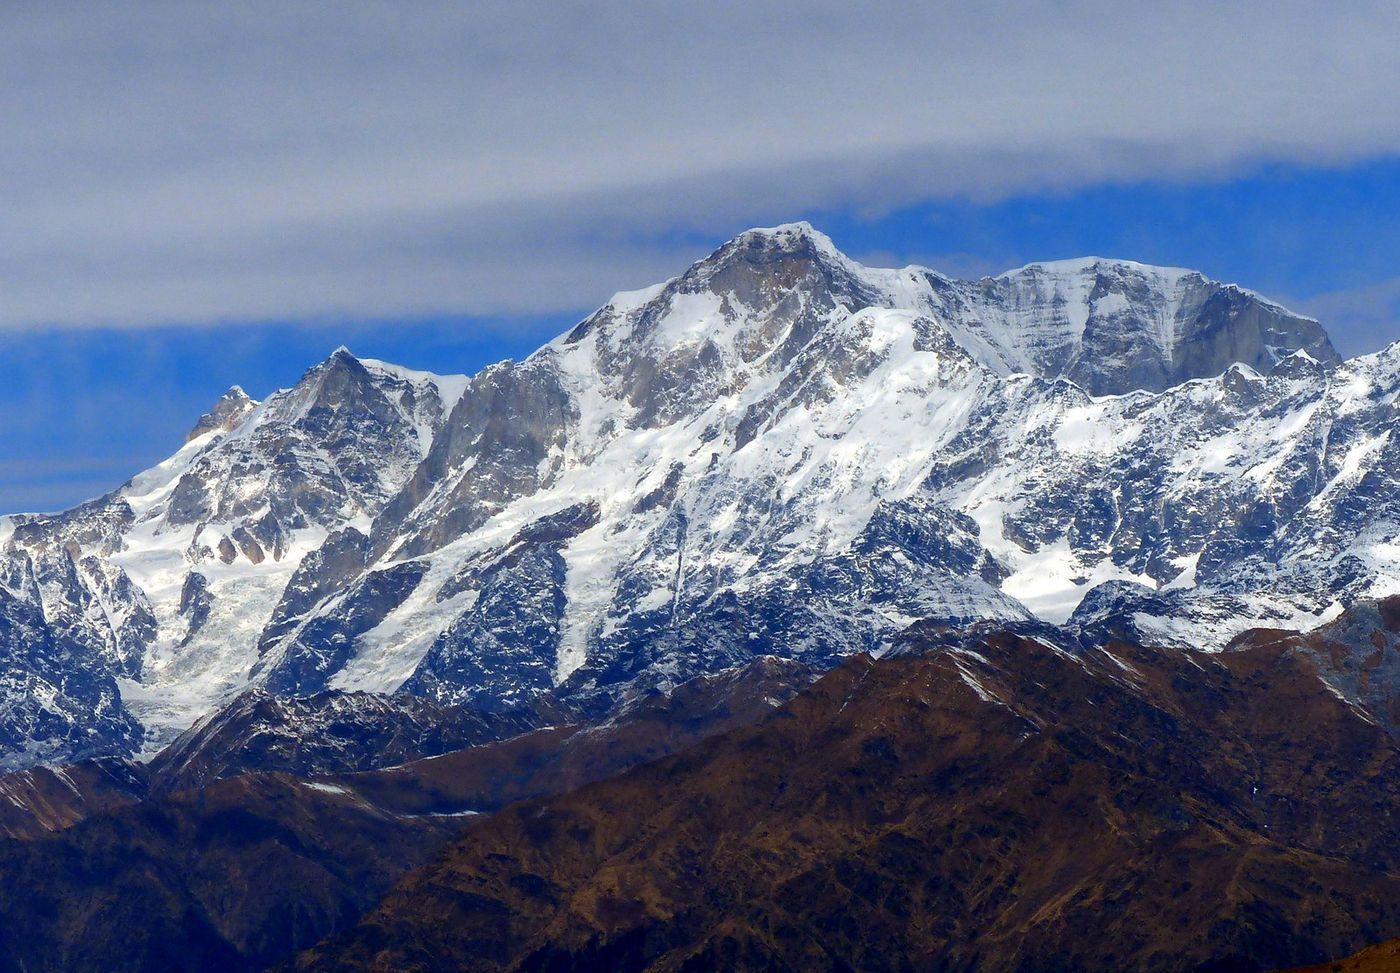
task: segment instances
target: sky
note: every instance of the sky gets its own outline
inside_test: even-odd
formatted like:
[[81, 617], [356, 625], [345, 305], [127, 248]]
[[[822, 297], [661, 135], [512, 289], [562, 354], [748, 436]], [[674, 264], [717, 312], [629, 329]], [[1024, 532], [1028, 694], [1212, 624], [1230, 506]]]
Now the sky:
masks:
[[471, 372], [502, 357], [521, 357], [619, 291], [669, 278], [743, 228], [808, 218], [854, 258], [873, 264], [921, 263], [958, 276], [982, 276], [1036, 260], [1097, 254], [1193, 268], [1250, 287], [1324, 322], [1345, 355], [1375, 350], [1400, 335], [1400, 6], [1393, 3], [923, 3], [390, 3], [10, 3], [0, 17], [0, 511], [57, 509], [107, 490], [176, 449], [200, 413], [234, 382], [261, 398], [345, 343], [357, 354], [445, 372]]

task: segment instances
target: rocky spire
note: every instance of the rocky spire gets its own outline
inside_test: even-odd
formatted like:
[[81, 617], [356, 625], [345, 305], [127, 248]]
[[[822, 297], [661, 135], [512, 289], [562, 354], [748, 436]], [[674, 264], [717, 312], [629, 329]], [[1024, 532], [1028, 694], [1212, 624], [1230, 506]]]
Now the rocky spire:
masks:
[[233, 385], [216, 402], [213, 407], [200, 418], [187, 436], [186, 443], [216, 430], [230, 430], [259, 404], [249, 397], [239, 385]]

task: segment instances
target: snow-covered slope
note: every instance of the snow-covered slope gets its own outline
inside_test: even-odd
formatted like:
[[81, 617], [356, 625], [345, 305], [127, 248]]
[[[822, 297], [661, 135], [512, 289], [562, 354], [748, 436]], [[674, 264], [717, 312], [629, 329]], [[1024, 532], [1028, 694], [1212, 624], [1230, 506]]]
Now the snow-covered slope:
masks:
[[[110, 494], [60, 515], [5, 517], [5, 563], [13, 598], [38, 607], [54, 634], [19, 639], [5, 650], [11, 678], [36, 678], [56, 653], [75, 655], [60, 636], [92, 658], [81, 678], [99, 681], [117, 711], [115, 679], [126, 711], [147, 727], [147, 750], [246, 685], [266, 618], [303, 556], [321, 545], [328, 533], [349, 523], [367, 525], [422, 459], [465, 382], [359, 361], [341, 348], [291, 388], [256, 404], [233, 388], [198, 422], [185, 445], [170, 458]], [[50, 709], [38, 693], [6, 700], [21, 709]], [[52, 691], [59, 699], [70, 693], [61, 685]]]
[[43, 616], [99, 618], [76, 639], [95, 658], [126, 731], [99, 731], [111, 750], [130, 745], [132, 714], [146, 728], [148, 750], [250, 683], [287, 695], [330, 689], [409, 693], [504, 710], [547, 690], [600, 706], [627, 687], [666, 685], [764, 653], [818, 662], [880, 645], [912, 619], [1067, 618], [1094, 584], [1112, 582], [1082, 613], [1129, 615], [1158, 635], [1215, 644], [1257, 620], [1309, 617], [1335, 601], [1396, 586], [1394, 455], [1389, 439], [1400, 353], [1388, 352], [1340, 365], [1322, 328], [1248, 292], [1189, 272], [1093, 258], [1039, 265], [969, 283], [920, 268], [881, 271], [856, 265], [805, 223], [746, 232], [668, 283], [622, 295], [523, 362], [502, 362], [469, 379], [442, 379], [338, 353], [262, 405], [231, 390], [177, 455], [110, 496], [53, 518], [17, 517], [0, 526], [12, 565], [63, 557], [95, 579], [67, 585], [105, 607]]

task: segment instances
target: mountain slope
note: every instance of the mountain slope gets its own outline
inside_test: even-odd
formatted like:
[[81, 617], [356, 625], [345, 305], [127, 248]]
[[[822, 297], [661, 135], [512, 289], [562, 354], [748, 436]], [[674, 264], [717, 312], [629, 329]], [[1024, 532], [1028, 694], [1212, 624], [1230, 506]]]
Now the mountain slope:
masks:
[[142, 741], [150, 753], [212, 706], [245, 687], [256, 658], [257, 635], [299, 562], [334, 530], [368, 522], [417, 466], [465, 380], [447, 379], [356, 359], [343, 349], [307, 372], [296, 386], [256, 404], [234, 388], [198, 421], [180, 452], [106, 496], [58, 515], [16, 515], [0, 521], [5, 579], [0, 585], [0, 640], [11, 682], [28, 679], [28, 688], [5, 694], [5, 704], [18, 711], [3, 723], [7, 733], [25, 727], [0, 766], [92, 752], [130, 752]]
[[1289, 973], [1397, 973], [1400, 969], [1400, 938], [1370, 947], [1344, 959], [1326, 962], [1297, 968]]
[[890, 659], [852, 658], [759, 725], [562, 797], [518, 805], [470, 828], [434, 863], [403, 882], [351, 932], [303, 955], [298, 970], [473, 970], [912, 969], [1040, 971], [1075, 969], [1262, 970], [1336, 954], [1400, 929], [1400, 869], [1395, 818], [1400, 752], [1391, 736], [1329, 689], [1306, 656], [1266, 645], [1217, 655], [1078, 643], [1063, 633], [957, 632], [918, 628]]
[[390, 766], [515, 736], [537, 728], [543, 722], [537, 712], [485, 714], [461, 707], [443, 707], [423, 698], [330, 692], [298, 697], [279, 697], [255, 687], [194, 725], [151, 759], [148, 772], [152, 787], [160, 791], [194, 790], [218, 780], [250, 772], [284, 772], [300, 778]]
[[[179, 760], [156, 760], [153, 792], [148, 798], [94, 779], [101, 767], [27, 772], [0, 778], [0, 827], [24, 840], [0, 840], [0, 971], [234, 971], [263, 969], [349, 924], [401, 874], [422, 862], [479, 813], [488, 813], [521, 796], [540, 796], [623, 771], [765, 716], [811, 681], [811, 673], [793, 664], [769, 659], [743, 669], [694, 680], [669, 697], [639, 697], [604, 725], [566, 724], [375, 772], [298, 780], [284, 773], [246, 773], [215, 781], [212, 774], [170, 777], [168, 770], [188, 771], [191, 740], [179, 747]], [[228, 769], [228, 758], [250, 754], [225, 745], [238, 729], [213, 734], [215, 769]], [[339, 699], [310, 709], [344, 711], [354, 700]], [[210, 760], [195, 760], [196, 769], [210, 769]], [[250, 707], [243, 706], [229, 717], [242, 718]]]

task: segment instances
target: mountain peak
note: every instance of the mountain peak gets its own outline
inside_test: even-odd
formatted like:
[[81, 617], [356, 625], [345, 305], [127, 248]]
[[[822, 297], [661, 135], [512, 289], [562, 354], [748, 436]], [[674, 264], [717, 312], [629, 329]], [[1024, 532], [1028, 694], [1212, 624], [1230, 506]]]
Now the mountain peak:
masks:
[[307, 370], [292, 391], [305, 387], [318, 387], [331, 377], [352, 375], [368, 377], [368, 371], [364, 363], [345, 346], [340, 345], [324, 359]]
[[389, 387], [405, 382], [412, 384], [414, 377], [426, 380], [431, 377], [428, 373], [416, 373], [371, 359], [360, 359], [345, 346], [341, 345], [323, 360], [306, 371], [294, 386], [276, 397], [276, 409], [284, 416], [304, 416], [313, 410], [322, 409], [336, 412], [352, 405], [388, 419], [389, 401], [386, 397]]
[[793, 221], [770, 227], [755, 227], [744, 231], [736, 236], [731, 242], [771, 241], [780, 245], [792, 245], [802, 242], [812, 242], [835, 251], [835, 246], [829, 237], [806, 221]]
[[217, 429], [227, 431], [231, 429], [258, 405], [239, 385], [233, 385], [221, 395], [212, 408], [199, 419], [186, 437], [186, 442], [190, 442]]
[[655, 297], [670, 300], [669, 291], [685, 294], [709, 293], [718, 297], [728, 297], [754, 310], [767, 311], [793, 291], [805, 292], [824, 303], [835, 300], [854, 309], [876, 303], [887, 303], [869, 279], [872, 273], [843, 254], [828, 236], [803, 221], [770, 227], [752, 228], [735, 236], [686, 271]]
[[809, 257], [839, 264], [844, 267], [858, 266], [836, 247], [832, 239], [804, 220], [767, 227], [751, 228], [739, 234], [720, 247], [704, 263], [735, 255], [742, 255], [763, 261], [785, 257]]
[[1012, 278], [1019, 275], [1036, 274], [1067, 277], [1095, 273], [1126, 273], [1176, 283], [1190, 277], [1209, 280], [1204, 274], [1188, 268], [1150, 264], [1128, 259], [1088, 255], [1084, 256], [1045, 261], [1035, 261], [997, 275], [996, 279]]

